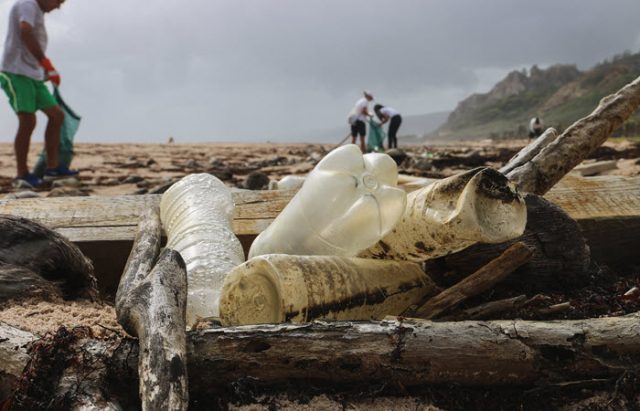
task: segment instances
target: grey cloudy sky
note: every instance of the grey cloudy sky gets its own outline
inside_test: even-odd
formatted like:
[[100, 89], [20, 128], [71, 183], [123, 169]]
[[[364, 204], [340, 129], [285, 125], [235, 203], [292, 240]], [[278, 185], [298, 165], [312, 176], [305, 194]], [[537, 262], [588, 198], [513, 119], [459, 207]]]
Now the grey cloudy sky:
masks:
[[[49, 38], [48, 54], [62, 76], [62, 92], [67, 102], [83, 116], [78, 141], [120, 142], [124, 141], [163, 142], [171, 135], [179, 142], [218, 141], [296, 141], [294, 134], [302, 130], [327, 129], [346, 124], [346, 116], [364, 88], [371, 90], [379, 101], [410, 115], [452, 110], [460, 100], [475, 92], [485, 92], [512, 70], [559, 63], [576, 64], [582, 70], [626, 50], [640, 50], [640, 0], [174, 0], [67, 0], [63, 8], [47, 15]], [[7, 103], [0, 104], [0, 141], [12, 141], [17, 122]], [[4, 37], [8, 12], [14, 0], [0, 0], [0, 36]], [[34, 135], [34, 141], [41, 141], [41, 135]]]

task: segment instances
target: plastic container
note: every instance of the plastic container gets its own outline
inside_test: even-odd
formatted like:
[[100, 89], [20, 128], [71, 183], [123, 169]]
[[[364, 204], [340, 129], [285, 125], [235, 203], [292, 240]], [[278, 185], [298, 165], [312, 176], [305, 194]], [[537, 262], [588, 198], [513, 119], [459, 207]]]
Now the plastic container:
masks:
[[161, 219], [168, 238], [166, 246], [179, 252], [186, 263], [188, 280], [187, 324], [190, 328], [201, 318], [218, 317], [219, 312], [218, 307], [220, 291], [225, 275], [233, 268], [244, 261], [244, 253], [240, 242], [231, 229], [233, 219], [234, 205], [231, 190], [211, 174], [193, 174], [185, 177], [173, 185], [163, 194], [160, 204]]
[[277, 181], [270, 181], [269, 186], [269, 190], [286, 190], [297, 189], [301, 187], [306, 179], [306, 176], [292, 175], [288, 175]]
[[477, 168], [433, 183], [408, 195], [406, 211], [395, 229], [377, 244], [360, 254], [360, 257], [402, 259], [418, 262], [438, 257], [464, 249], [476, 243], [501, 243], [522, 235], [526, 226], [527, 216], [526, 204], [513, 183], [498, 171], [488, 168]]
[[259, 235], [253, 243], [248, 257], [277, 253], [299, 255], [330, 255], [353, 256], [372, 245], [393, 229], [404, 212], [406, 201], [406, 193], [397, 187], [397, 165], [387, 154], [375, 153], [363, 155], [356, 145], [350, 144], [335, 149], [320, 161], [309, 175], [301, 188], [268, 228]]
[[317, 319], [346, 320], [359, 320], [382, 319], [387, 315], [399, 315], [409, 308], [418, 305], [429, 296], [437, 293], [437, 287], [417, 264], [405, 261], [374, 260], [351, 257], [325, 256], [300, 256], [272, 254], [253, 258], [231, 271], [225, 280], [220, 301], [220, 317], [223, 325], [234, 325], [290, 322], [299, 323]]

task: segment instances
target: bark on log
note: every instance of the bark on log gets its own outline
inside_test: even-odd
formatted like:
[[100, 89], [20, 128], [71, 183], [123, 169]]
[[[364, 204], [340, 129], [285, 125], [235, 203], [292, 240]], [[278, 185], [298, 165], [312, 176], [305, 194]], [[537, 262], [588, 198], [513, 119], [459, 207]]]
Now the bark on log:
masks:
[[[293, 384], [302, 391], [305, 386], [341, 388], [383, 383], [406, 387], [424, 387], [430, 384], [459, 384], [465, 386], [522, 386], [541, 385], [596, 378], [614, 379], [635, 368], [640, 358], [640, 313], [622, 317], [546, 322], [510, 320], [506, 321], [488, 321], [436, 322], [412, 319], [354, 323], [347, 322], [250, 326], [214, 329], [189, 333], [189, 368], [191, 397], [201, 402], [213, 398], [221, 390], [242, 387], [244, 382], [250, 381], [257, 386], [277, 386], [284, 383]], [[60, 333], [37, 351], [38, 359], [26, 375], [16, 398], [17, 404], [37, 404], [37, 398], [53, 401], [78, 395], [70, 386], [78, 381], [81, 393], [85, 384], [107, 384], [100, 391], [105, 400], [120, 403], [124, 408], [126, 391], [136, 386], [136, 362], [138, 353], [136, 340], [94, 340], [75, 331], [71, 333]], [[71, 367], [76, 372], [53, 372], [57, 360], [58, 367]], [[59, 388], [61, 375], [67, 376], [66, 392]]]
[[527, 205], [527, 225], [524, 234], [516, 239], [500, 244], [477, 244], [457, 253], [427, 262], [427, 270], [440, 285], [451, 285], [468, 276], [494, 259], [515, 242], [522, 242], [535, 251], [529, 262], [518, 269], [500, 285], [524, 292], [536, 292], [541, 289], [556, 289], [560, 287], [581, 285], [589, 279], [587, 275], [590, 264], [590, 253], [577, 223], [558, 207], [541, 197], [529, 194], [524, 197]]
[[528, 163], [509, 172], [506, 176], [517, 185], [521, 191], [542, 195], [550, 189], [563, 177], [606, 140], [640, 105], [640, 76], [614, 94], [603, 98], [597, 108], [589, 115], [577, 121], [568, 128], [553, 142], [547, 146]]
[[435, 318], [443, 312], [455, 306], [466, 299], [479, 294], [490, 289], [509, 275], [520, 266], [529, 261], [534, 252], [521, 242], [517, 242], [504, 251], [500, 256], [493, 260], [465, 279], [428, 300], [423, 306], [416, 310], [415, 317], [429, 319]]
[[36, 339], [34, 335], [25, 331], [20, 330], [4, 323], [0, 322], [0, 404], [10, 396], [18, 381], [29, 358], [27, 351], [26, 345]]
[[34, 272], [47, 280], [59, 282], [66, 298], [89, 298], [93, 300], [98, 300], [97, 281], [93, 274], [93, 267], [90, 261], [82, 254], [78, 247], [59, 234], [40, 224], [24, 218], [7, 215], [0, 215], [0, 262], [26, 268]]
[[140, 379], [140, 396], [143, 410], [169, 409], [174, 410], [186, 410], [188, 403], [188, 391], [186, 361], [186, 323], [187, 277], [185, 264], [178, 252], [168, 249], [163, 250], [154, 266], [161, 238], [160, 219], [157, 207], [149, 209], [140, 223], [139, 230], [116, 296], [116, 310], [119, 321], [125, 330], [138, 338], [142, 349], [138, 364]]

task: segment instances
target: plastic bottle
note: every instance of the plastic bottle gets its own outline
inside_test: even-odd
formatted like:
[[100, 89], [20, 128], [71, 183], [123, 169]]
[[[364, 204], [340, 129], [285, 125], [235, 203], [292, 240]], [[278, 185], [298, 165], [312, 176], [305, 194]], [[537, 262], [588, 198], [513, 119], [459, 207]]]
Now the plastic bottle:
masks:
[[173, 185], [163, 194], [160, 204], [161, 219], [168, 238], [166, 246], [180, 252], [186, 264], [188, 280], [187, 325], [191, 328], [200, 318], [218, 317], [219, 311], [218, 307], [220, 290], [225, 276], [231, 269], [244, 261], [244, 253], [240, 242], [231, 229], [234, 207], [231, 191], [218, 179], [211, 174], [190, 174]]
[[374, 244], [394, 227], [403, 214], [406, 202], [406, 193], [397, 187], [397, 165], [387, 154], [375, 153], [363, 155], [356, 145], [350, 144], [335, 149], [320, 161], [309, 175], [300, 189], [271, 225], [254, 240], [248, 257], [277, 253], [300, 255], [330, 255], [353, 256]]
[[388, 315], [399, 315], [409, 308], [418, 305], [428, 296], [437, 293], [437, 287], [418, 264], [405, 261], [377, 260], [334, 256], [300, 256], [277, 254], [271, 254], [253, 258], [231, 271], [225, 279], [220, 300], [220, 318], [223, 325], [234, 325], [287, 322], [307, 322], [316, 319], [347, 320], [360, 320], [381, 319]]
[[446, 255], [466, 248], [476, 243], [500, 243], [521, 236], [525, 229], [527, 218], [526, 204], [513, 183], [498, 171], [488, 168], [478, 168], [440, 180], [408, 195], [406, 211], [397, 226], [377, 244], [360, 254], [360, 257], [375, 258], [403, 259], [418, 262]]

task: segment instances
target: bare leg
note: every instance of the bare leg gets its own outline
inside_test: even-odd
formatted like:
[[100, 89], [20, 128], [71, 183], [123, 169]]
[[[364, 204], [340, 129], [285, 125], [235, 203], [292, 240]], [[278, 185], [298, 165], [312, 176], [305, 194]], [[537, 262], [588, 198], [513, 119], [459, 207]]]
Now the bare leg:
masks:
[[58, 153], [60, 138], [60, 131], [64, 118], [64, 113], [58, 105], [41, 110], [48, 116], [48, 121], [45, 133], [45, 147], [47, 155], [47, 168], [56, 168], [58, 165]]
[[20, 177], [28, 173], [27, 161], [31, 136], [36, 125], [36, 117], [35, 113], [27, 113], [21, 112], [17, 114], [18, 116], [19, 124], [14, 143], [14, 149], [16, 157], [17, 172], [17, 176]]
[[352, 135], [351, 138], [351, 142], [352, 144], [356, 144], [357, 135], [356, 137], [356, 135]]
[[361, 135], [360, 138], [360, 144], [361, 150], [363, 154], [366, 153], [365, 138], [366, 137]]

